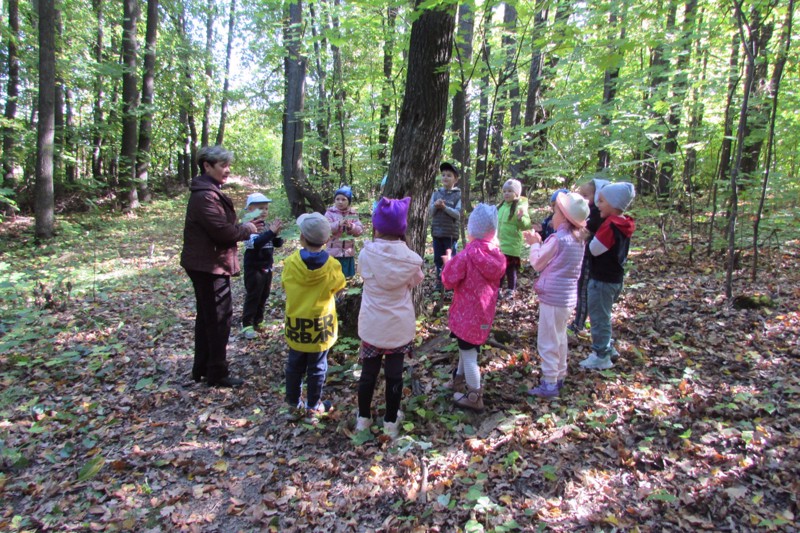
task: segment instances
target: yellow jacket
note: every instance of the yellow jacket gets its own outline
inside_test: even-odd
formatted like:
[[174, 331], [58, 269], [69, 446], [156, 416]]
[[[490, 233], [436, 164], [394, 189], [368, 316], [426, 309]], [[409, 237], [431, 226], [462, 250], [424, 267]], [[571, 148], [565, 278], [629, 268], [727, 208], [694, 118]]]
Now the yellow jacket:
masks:
[[281, 282], [286, 294], [285, 327], [285, 337], [290, 347], [298, 351], [310, 353], [325, 351], [336, 342], [338, 334], [338, 323], [334, 295], [346, 286], [346, 282], [339, 262], [330, 256], [319, 269], [309, 270], [298, 250], [285, 259]]

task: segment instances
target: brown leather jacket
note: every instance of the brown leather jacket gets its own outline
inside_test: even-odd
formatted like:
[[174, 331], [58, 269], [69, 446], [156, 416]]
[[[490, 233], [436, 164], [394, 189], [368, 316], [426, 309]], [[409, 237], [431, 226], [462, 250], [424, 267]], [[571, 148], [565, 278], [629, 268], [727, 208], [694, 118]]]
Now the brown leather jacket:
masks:
[[219, 187], [211, 177], [205, 174], [194, 178], [190, 187], [191, 193], [187, 207], [184, 231], [184, 240], [180, 264], [184, 269], [229, 276], [238, 274], [240, 270], [236, 243], [250, 238], [250, 231], [241, 224], [237, 224], [237, 216], [231, 199], [221, 191]]

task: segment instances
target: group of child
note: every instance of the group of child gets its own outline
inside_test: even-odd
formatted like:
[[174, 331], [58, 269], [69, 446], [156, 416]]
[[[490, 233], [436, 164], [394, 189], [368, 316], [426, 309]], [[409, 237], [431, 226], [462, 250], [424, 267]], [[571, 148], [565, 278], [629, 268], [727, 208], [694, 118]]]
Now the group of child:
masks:
[[[537, 348], [542, 361], [541, 383], [528, 391], [530, 395], [548, 398], [558, 396], [567, 373], [567, 329], [582, 330], [588, 312], [591, 324], [592, 352], [580, 365], [587, 369], [608, 369], [617, 355], [611, 336], [611, 309], [622, 291], [624, 268], [636, 222], [625, 214], [636, 193], [630, 182], [610, 183], [599, 178], [588, 181], [575, 192], [559, 190], [551, 197], [552, 215], [538, 227], [533, 227], [520, 181], [511, 179], [504, 183], [500, 207], [481, 203], [472, 210], [467, 223], [468, 244], [457, 252], [462, 197], [457, 187], [458, 169], [450, 163], [441, 164], [442, 186], [432, 194], [429, 205], [437, 279], [444, 289], [454, 290], [447, 323], [459, 349], [458, 363], [446, 388], [452, 389], [454, 404], [479, 412], [484, 409], [478, 354], [490, 335], [503, 278], [507, 284], [506, 296], [513, 297], [524, 250], [523, 241], [530, 246], [528, 261], [539, 274], [534, 288], [540, 301]], [[286, 258], [281, 281], [286, 294], [285, 336], [290, 349], [285, 368], [288, 420], [315, 419], [331, 407], [322, 398], [328, 352], [338, 337], [335, 296], [356, 272], [363, 278], [362, 300], [358, 320], [361, 372], [358, 388], [358, 411], [355, 427], [359, 432], [372, 426], [372, 401], [381, 365], [386, 382], [383, 430], [392, 437], [399, 434], [404, 358], [411, 353], [417, 325], [411, 290], [423, 280], [423, 259], [404, 243], [410, 198], [378, 200], [372, 216], [373, 239], [365, 243], [356, 263], [353, 238], [364, 231], [352, 206], [352, 190], [341, 186], [325, 216], [314, 212], [297, 218], [302, 248]], [[243, 315], [244, 327], [256, 328], [262, 318], [271, 278], [272, 250], [282, 245], [278, 220], [249, 242], [245, 254], [245, 284], [248, 294]], [[247, 209], [268, 209], [269, 200], [257, 194], [249, 196]], [[300, 398], [303, 379], [306, 383], [306, 400]], [[248, 265], [261, 271], [248, 275]], [[575, 320], [568, 324], [574, 308]]]

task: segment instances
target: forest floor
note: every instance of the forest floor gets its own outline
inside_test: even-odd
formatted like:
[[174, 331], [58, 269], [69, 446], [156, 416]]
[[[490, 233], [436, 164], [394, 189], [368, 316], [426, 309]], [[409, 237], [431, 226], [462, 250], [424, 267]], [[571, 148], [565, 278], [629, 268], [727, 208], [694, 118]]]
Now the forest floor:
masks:
[[[333, 349], [325, 395], [336, 408], [317, 425], [285, 422], [282, 416], [285, 344], [282, 338], [283, 294], [280, 288], [280, 260], [297, 245], [290, 242], [278, 256], [268, 327], [257, 340], [245, 341], [234, 328], [228, 352], [233, 373], [247, 380], [240, 390], [213, 389], [191, 381], [194, 303], [190, 282], [178, 265], [184, 212], [182, 200], [157, 202], [128, 217], [98, 213], [60, 217], [60, 236], [48, 245], [34, 246], [30, 219], [2, 224], [0, 228], [0, 345], [0, 530], [7, 531], [516, 531], [798, 530], [800, 526], [800, 312], [800, 242], [790, 240], [762, 255], [759, 282], [751, 283], [746, 255], [734, 279], [735, 294], [756, 295], [755, 308], [736, 309], [724, 297], [724, 258], [697, 255], [693, 265], [687, 260], [683, 235], [668, 236], [667, 250], [640, 219], [624, 293], [614, 312], [615, 335], [621, 356], [613, 370], [585, 372], [577, 365], [590, 351], [588, 340], [576, 337], [571, 347], [568, 380], [561, 397], [547, 402], [526, 396], [525, 390], [538, 381], [539, 367], [535, 348], [537, 305], [532, 295], [533, 273], [526, 267], [516, 299], [498, 305], [495, 342], [481, 354], [487, 411], [480, 415], [454, 409], [444, 385], [457, 353], [447, 334], [446, 308], [432, 299], [430, 265], [425, 286], [428, 315], [420, 317], [417, 354], [408, 361], [402, 437], [392, 442], [375, 426], [367, 432], [354, 433], [358, 339], [342, 338]], [[235, 322], [241, 313], [242, 281], [234, 278]], [[378, 390], [375, 405], [380, 413], [382, 393]]]

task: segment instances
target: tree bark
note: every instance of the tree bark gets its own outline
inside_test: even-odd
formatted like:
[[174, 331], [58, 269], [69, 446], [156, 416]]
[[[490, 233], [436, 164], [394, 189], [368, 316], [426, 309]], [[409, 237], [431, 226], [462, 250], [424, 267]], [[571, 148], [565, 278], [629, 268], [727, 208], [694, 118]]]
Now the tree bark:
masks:
[[35, 236], [37, 240], [50, 239], [53, 235], [55, 221], [54, 208], [53, 167], [55, 130], [54, 118], [55, 106], [55, 36], [55, 25], [56, 11], [53, 0], [39, 0], [38, 8], [39, 44], [39, 79], [37, 142], [35, 197]]
[[97, 33], [93, 48], [93, 57], [98, 67], [94, 79], [93, 124], [92, 133], [92, 177], [97, 182], [103, 182], [102, 176], [103, 172], [103, 157], [102, 150], [105, 138], [104, 115], [103, 108], [105, 95], [104, 90], [104, 79], [100, 67], [104, 60], [104, 23], [103, 0], [92, 0], [93, 7], [96, 17]]
[[292, 215], [296, 217], [306, 212], [306, 201], [310, 204], [311, 209], [321, 213], [325, 212], [325, 204], [308, 181], [303, 168], [303, 154], [304, 122], [302, 116], [304, 109], [306, 67], [307, 60], [300, 52], [301, 35], [300, 31], [303, 23], [301, 0], [297, 0], [289, 5], [289, 11], [284, 31], [284, 42], [287, 53], [284, 62], [286, 85], [284, 107], [282, 149], [282, 175]]
[[223, 91], [221, 104], [220, 121], [216, 139], [216, 145], [223, 145], [227, 116], [227, 112], [229, 96], [230, 70], [231, 55], [236, 16], [236, 0], [231, 0], [226, 53], [225, 71], [224, 78]]
[[15, 153], [16, 134], [12, 125], [16, 120], [16, 113], [18, 104], [19, 88], [19, 63], [18, 42], [20, 34], [18, 0], [8, 0], [8, 16], [9, 32], [7, 44], [7, 52], [8, 78], [4, 116], [6, 122], [3, 128], [3, 186], [13, 190], [16, 186], [14, 171], [16, 159]]
[[139, 96], [137, 84], [137, 23], [139, 12], [137, 0], [123, 0], [123, 36], [122, 41], [123, 75], [122, 87], [123, 103], [122, 130], [120, 161], [120, 185], [125, 194], [124, 207], [128, 209], [136, 209], [139, 205], [137, 186], [135, 176], [135, 167], [137, 144], [137, 118]]
[[317, 108], [315, 124], [320, 146], [319, 162], [321, 169], [319, 173], [323, 178], [323, 187], [327, 187], [331, 169], [330, 154], [330, 128], [331, 116], [329, 99], [327, 93], [327, 71], [324, 67], [325, 59], [322, 55], [327, 52], [327, 39], [319, 34], [318, 29], [323, 27], [322, 21], [316, 18], [316, 11], [312, 3], [308, 8], [312, 18], [311, 25], [315, 55], [315, 68], [317, 76]]
[[[345, 104], [346, 96], [343, 77], [342, 54], [339, 46], [332, 44], [331, 47], [333, 62], [333, 88], [334, 116], [339, 135], [338, 158], [338, 162], [334, 164], [339, 177], [339, 183], [343, 184], [347, 182], [346, 171], [347, 167], [346, 120]], [[332, 16], [332, 29], [335, 35], [340, 35], [341, 31], [338, 15]], [[337, 12], [340, 5], [340, 0], [334, 0], [334, 12]]]
[[147, 0], [146, 46], [145, 51], [141, 99], [142, 107], [136, 161], [136, 179], [138, 186], [139, 199], [143, 202], [149, 202], [151, 198], [149, 183], [150, 154], [152, 141], [151, 137], [153, 108], [154, 82], [156, 58], [156, 50], [158, 27], [158, 0]]
[[[427, 231], [427, 209], [431, 191], [434, 187], [443, 149], [443, 136], [446, 126], [449, 79], [449, 65], [452, 54], [455, 22], [454, 7], [445, 9], [431, 9], [422, 11], [412, 25], [408, 56], [408, 68], [403, 102], [393, 144], [391, 161], [385, 195], [394, 198], [409, 196], [413, 199], [409, 210], [409, 225], [406, 237], [409, 247], [423, 256]], [[417, 0], [416, 8], [420, 9], [421, 0]]]
[[397, 8], [393, 6], [388, 6], [386, 14], [386, 26], [384, 31], [383, 80], [378, 141], [379, 148], [378, 155], [379, 161], [383, 167], [388, 169], [389, 162], [387, 161], [389, 133], [389, 120], [392, 106], [393, 88], [393, 68], [395, 33], [397, 14]]
[[[486, 68], [480, 82], [477, 140], [476, 145], [475, 179], [480, 185], [481, 201], [485, 200], [487, 174], [488, 168], [489, 136], [489, 121], [490, 117], [489, 100], [489, 93], [491, 85], [491, 79]], [[488, 39], [491, 17], [489, 13], [484, 13], [484, 23], [482, 31], [481, 56], [484, 62], [488, 64], [491, 53], [491, 48]]]
[[460, 185], [462, 193], [462, 216], [464, 216], [466, 206], [470, 205], [471, 180], [470, 139], [470, 113], [468, 92], [473, 70], [472, 62], [473, 50], [472, 44], [474, 31], [474, 17], [469, 3], [463, 3], [459, 5], [458, 18], [458, 27], [456, 47], [457, 60], [454, 65], [458, 78], [459, 86], [452, 100], [452, 121], [451, 128], [453, 141], [452, 148], [452, 159], [457, 162], [461, 170]]
[[201, 131], [201, 147], [208, 146], [210, 134], [210, 117], [212, 102], [213, 68], [213, 44], [215, 11], [214, 0], [208, 0], [207, 7], [206, 30], [205, 63], [205, 93]]

